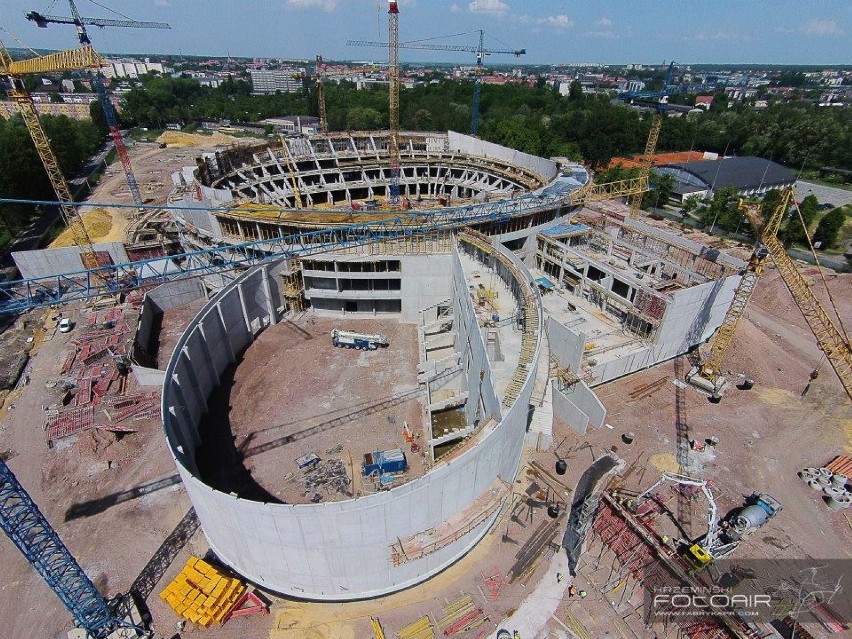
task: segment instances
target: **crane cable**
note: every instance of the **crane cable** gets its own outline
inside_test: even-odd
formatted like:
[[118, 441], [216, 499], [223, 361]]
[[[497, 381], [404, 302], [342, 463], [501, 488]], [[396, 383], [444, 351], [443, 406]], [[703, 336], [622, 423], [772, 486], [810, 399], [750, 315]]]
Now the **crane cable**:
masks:
[[5, 33], [22, 47], [28, 50], [33, 53], [36, 57], [43, 55], [26, 44], [12, 32], [6, 28], [0, 25], [0, 31]]
[[798, 204], [794, 198], [793, 204], [798, 216], [798, 218], [803, 228], [805, 237], [809, 248], [814, 259], [821, 279], [829, 299], [830, 303], [840, 325], [840, 330], [848, 347], [851, 344], [844, 324], [826, 280], [823, 268], [820, 263], [811, 240], [810, 234], [805, 223]]
[[134, 19], [120, 12], [100, 3], [95, 0], [88, 0], [92, 3], [106, 10], [127, 20], [131, 21], [135, 21]]

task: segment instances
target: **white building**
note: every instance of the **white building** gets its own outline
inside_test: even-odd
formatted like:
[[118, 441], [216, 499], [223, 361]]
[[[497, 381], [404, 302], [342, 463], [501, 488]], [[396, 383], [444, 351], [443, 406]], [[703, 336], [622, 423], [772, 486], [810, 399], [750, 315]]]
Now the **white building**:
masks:
[[293, 69], [287, 70], [271, 70], [263, 69], [257, 70], [253, 69], [249, 71], [254, 94], [273, 94], [280, 90], [283, 93], [290, 93], [299, 91], [302, 87], [302, 81], [296, 77], [300, 74], [304, 74], [304, 70]]
[[104, 76], [108, 78], [137, 78], [142, 75], [155, 71], [161, 74], [165, 73], [166, 69], [162, 63], [150, 62], [147, 58], [143, 61], [129, 60], [107, 60], [107, 65], [103, 69]]

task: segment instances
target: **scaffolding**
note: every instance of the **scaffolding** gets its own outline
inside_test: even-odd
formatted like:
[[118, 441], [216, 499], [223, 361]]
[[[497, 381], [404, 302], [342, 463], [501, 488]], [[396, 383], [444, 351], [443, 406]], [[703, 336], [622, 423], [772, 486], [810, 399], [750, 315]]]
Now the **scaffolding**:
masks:
[[306, 307], [304, 282], [302, 272], [302, 263], [297, 259], [289, 259], [286, 263], [286, 269], [281, 271], [280, 275], [282, 279], [282, 294], [287, 308], [294, 313], [300, 313], [304, 311]]

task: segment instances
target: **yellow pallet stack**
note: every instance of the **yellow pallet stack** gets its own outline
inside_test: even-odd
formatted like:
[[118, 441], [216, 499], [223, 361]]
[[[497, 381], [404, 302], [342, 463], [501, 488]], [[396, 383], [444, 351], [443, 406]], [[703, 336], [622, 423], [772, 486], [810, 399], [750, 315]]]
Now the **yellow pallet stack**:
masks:
[[226, 615], [244, 593], [247, 588], [238, 580], [224, 575], [211, 565], [197, 557], [190, 557], [182, 570], [176, 577], [160, 594], [161, 599], [179, 615], [195, 624], [205, 628], [215, 623], [222, 624]]

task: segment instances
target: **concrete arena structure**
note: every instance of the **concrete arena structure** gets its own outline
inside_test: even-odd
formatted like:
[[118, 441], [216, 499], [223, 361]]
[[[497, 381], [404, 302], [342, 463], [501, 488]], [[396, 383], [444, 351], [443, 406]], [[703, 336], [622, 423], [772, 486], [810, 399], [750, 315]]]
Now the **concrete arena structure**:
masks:
[[387, 206], [390, 177], [387, 132], [365, 132], [306, 137], [294, 136], [255, 146], [229, 148], [197, 158], [196, 165], [172, 176], [177, 188], [170, 201], [192, 207], [211, 204], [215, 210], [181, 210], [173, 214], [187, 248], [206, 248], [210, 246], [280, 238], [295, 233], [381, 221], [402, 216], [411, 228], [473, 228], [489, 235], [499, 233], [506, 240], [529, 237], [529, 230], [570, 214], [570, 195], [591, 184], [589, 172], [581, 165], [539, 157], [454, 132], [400, 133], [400, 189], [403, 200], [402, 210], [391, 211]]
[[[450, 440], [429, 441], [427, 473], [392, 488], [338, 501], [322, 503], [262, 503], [212, 489], [199, 476], [195, 453], [204, 436], [198, 425], [225, 372], [263, 331], [285, 319], [288, 311], [280, 277], [289, 266], [281, 259], [250, 270], [219, 292], [190, 323], [168, 363], [162, 401], [165, 433], [180, 474], [210, 545], [220, 558], [244, 576], [269, 589], [298, 597], [332, 601], [373, 597], [405, 588], [427, 579], [459, 559], [477, 543], [495, 521], [518, 471], [533, 387], [542, 347], [542, 310], [538, 292], [526, 267], [514, 254], [477, 233], [457, 242], [450, 236], [439, 238], [419, 255], [396, 255], [403, 262], [412, 261], [420, 273], [417, 320], [422, 352], [420, 381], [426, 388], [428, 403], [434, 391], [453, 385], [453, 394], [464, 396], [464, 427], [452, 435], [456, 445], [440, 458], [432, 459], [435, 446]], [[501, 371], [489, 363], [488, 347], [471, 295], [471, 269], [499, 278], [503, 304], [510, 304], [522, 322], [506, 324]], [[438, 360], [430, 359], [428, 342], [452, 323], [452, 332]], [[360, 260], [374, 260], [368, 247]]]
[[[377, 242], [340, 243], [307, 251], [299, 260], [272, 260], [229, 281], [226, 276], [205, 277], [206, 289], [217, 293], [188, 326], [169, 361], [163, 395], [164, 427], [176, 464], [212, 548], [230, 567], [266, 588], [298, 597], [330, 601], [372, 597], [409, 587], [434, 575], [467, 553], [493, 524], [517, 472], [523, 443], [545, 449], [552, 443], [552, 419], [555, 414], [579, 433], [604, 427], [607, 411], [593, 387], [674, 357], [709, 339], [722, 321], [746, 263], [724, 253], [679, 236], [649, 222], [630, 219], [626, 207], [608, 202], [577, 211], [570, 195], [588, 186], [589, 174], [581, 167], [563, 165], [451, 132], [446, 134], [404, 134], [401, 190], [412, 208], [401, 212], [381, 209], [389, 181], [385, 134], [339, 134], [324, 138], [288, 138], [278, 146], [235, 149], [208, 155], [176, 176], [172, 200], [188, 207], [173, 213], [185, 249], [235, 245], [330, 227], [374, 222], [406, 214], [402, 233]], [[417, 326], [419, 361], [417, 377], [425, 389], [424, 428], [449, 399], [464, 412], [463, 426], [442, 435], [424, 429], [426, 472], [388, 490], [325, 503], [257, 502], [211, 487], [200, 474], [195, 452], [204, 439], [202, 417], [229, 370], [265, 330], [298, 316], [304, 307], [323, 317], [392, 320]], [[499, 322], [493, 323], [491, 280], [504, 288]], [[293, 209], [296, 179], [305, 207]], [[550, 360], [560, 369], [553, 377]]]

